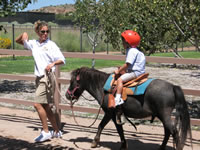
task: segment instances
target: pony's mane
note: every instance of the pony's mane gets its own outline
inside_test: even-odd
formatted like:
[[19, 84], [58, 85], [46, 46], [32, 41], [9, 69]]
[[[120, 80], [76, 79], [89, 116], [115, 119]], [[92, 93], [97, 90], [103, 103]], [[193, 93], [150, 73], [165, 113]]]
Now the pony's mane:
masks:
[[72, 77], [77, 77], [75, 76], [80, 75], [80, 78], [84, 78], [86, 80], [105, 80], [108, 76], [108, 74], [104, 72], [91, 68], [85, 67], [81, 67], [83, 68], [79, 68], [75, 70], [71, 73]]

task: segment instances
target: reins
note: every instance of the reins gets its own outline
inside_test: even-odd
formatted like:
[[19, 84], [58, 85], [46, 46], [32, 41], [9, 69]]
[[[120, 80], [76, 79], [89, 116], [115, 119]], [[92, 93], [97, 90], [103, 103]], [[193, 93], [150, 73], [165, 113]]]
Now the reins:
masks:
[[90, 101], [95, 101], [95, 99], [93, 99], [91, 100], [86, 98], [85, 96], [81, 95], [81, 98], [82, 96], [85, 100]]
[[97, 120], [100, 113], [100, 111], [104, 101], [104, 93], [103, 91], [102, 97], [101, 104], [99, 108], [98, 113], [95, 119], [91, 125], [87, 127], [91, 127], [96, 121]]

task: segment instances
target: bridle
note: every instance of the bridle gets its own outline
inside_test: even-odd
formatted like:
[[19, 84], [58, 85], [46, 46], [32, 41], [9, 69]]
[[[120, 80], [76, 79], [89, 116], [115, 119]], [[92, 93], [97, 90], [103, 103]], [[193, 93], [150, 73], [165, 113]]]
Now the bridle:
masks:
[[78, 85], [71, 91], [68, 89], [66, 93], [70, 96], [71, 99], [70, 99], [72, 102], [72, 99], [76, 99], [76, 101], [78, 97], [73, 94], [81, 87]]

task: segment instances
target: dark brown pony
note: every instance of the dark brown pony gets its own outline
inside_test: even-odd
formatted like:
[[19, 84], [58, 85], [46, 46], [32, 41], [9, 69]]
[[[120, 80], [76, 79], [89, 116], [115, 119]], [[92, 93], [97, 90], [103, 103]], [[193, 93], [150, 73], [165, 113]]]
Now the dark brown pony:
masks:
[[[165, 150], [170, 135], [172, 135], [174, 144], [174, 150], [182, 150], [187, 137], [188, 132], [191, 140], [191, 136], [190, 119], [187, 105], [182, 89], [178, 86], [176, 86], [168, 82], [158, 79], [154, 79], [148, 86], [144, 94], [137, 96], [129, 96], [123, 105], [123, 109], [124, 113], [127, 117], [134, 118], [142, 118], [150, 116], [154, 118], [156, 117], [162, 122], [164, 129], [164, 138], [159, 150]], [[99, 124], [97, 133], [92, 143], [92, 147], [96, 147], [100, 141], [100, 136], [104, 128], [108, 122], [112, 119], [115, 125], [121, 140], [121, 150], [127, 150], [128, 146], [127, 142], [124, 136], [123, 126], [116, 123], [115, 110], [108, 108], [108, 93], [103, 90], [103, 87], [106, 81], [110, 74], [93, 69], [82, 67], [84, 68], [77, 69], [72, 72], [71, 77], [70, 85], [66, 94], [67, 99], [71, 100], [78, 99], [83, 92], [85, 90], [91, 94], [98, 102], [102, 108], [105, 113], [103, 118]], [[171, 118], [172, 111], [176, 108], [175, 118], [174, 122]]]

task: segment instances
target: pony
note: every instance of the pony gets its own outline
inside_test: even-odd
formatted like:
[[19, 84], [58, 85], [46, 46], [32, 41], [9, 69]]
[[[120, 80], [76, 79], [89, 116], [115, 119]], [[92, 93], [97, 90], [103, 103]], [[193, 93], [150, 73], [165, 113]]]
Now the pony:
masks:
[[[147, 87], [145, 93], [142, 95], [133, 96], [128, 95], [127, 99], [123, 105], [123, 109], [124, 115], [128, 118], [138, 118], [152, 117], [152, 123], [155, 116], [162, 122], [164, 129], [164, 138], [161, 145], [160, 144], [159, 150], [165, 150], [167, 143], [171, 134], [173, 138], [173, 146], [175, 150], [182, 150], [187, 137], [190, 133], [190, 139], [192, 138], [191, 135], [190, 118], [186, 101], [182, 90], [180, 86], [174, 85], [166, 81], [159, 79], [154, 79]], [[124, 135], [123, 126], [116, 123], [116, 110], [108, 108], [108, 97], [109, 93], [104, 90], [103, 87], [110, 74], [97, 70], [93, 68], [82, 67], [72, 71], [71, 76], [70, 84], [67, 91], [65, 95], [68, 100], [78, 100], [81, 95], [85, 90], [89, 93], [96, 99], [103, 110], [104, 114], [103, 118], [98, 126], [98, 130], [92, 142], [91, 147], [93, 148], [97, 147], [100, 142], [100, 136], [103, 130], [106, 125], [111, 119], [114, 123], [120, 137], [121, 143], [120, 150], [128, 150], [128, 144], [126, 140]], [[171, 117], [174, 109], [176, 109], [174, 121]]]

